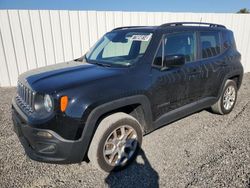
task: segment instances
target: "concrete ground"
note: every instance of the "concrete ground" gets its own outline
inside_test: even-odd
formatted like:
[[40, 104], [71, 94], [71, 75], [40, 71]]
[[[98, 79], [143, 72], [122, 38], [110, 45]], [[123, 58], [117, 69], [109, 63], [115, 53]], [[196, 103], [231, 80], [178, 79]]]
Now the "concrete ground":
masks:
[[144, 137], [142, 150], [136, 161], [126, 169], [120, 172], [107, 174], [96, 169], [89, 163], [82, 162], [81, 164], [63, 165], [46, 164], [33, 161], [27, 158], [22, 147], [12, 129], [11, 112], [11, 99], [15, 94], [15, 88], [0, 88], [0, 187], [107, 187], [211, 187], [250, 187], [250, 74], [245, 74], [242, 86], [239, 92], [237, 103], [234, 110], [228, 115], [223, 116], [213, 114], [205, 110], [197, 113], [157, 130], [150, 134]]

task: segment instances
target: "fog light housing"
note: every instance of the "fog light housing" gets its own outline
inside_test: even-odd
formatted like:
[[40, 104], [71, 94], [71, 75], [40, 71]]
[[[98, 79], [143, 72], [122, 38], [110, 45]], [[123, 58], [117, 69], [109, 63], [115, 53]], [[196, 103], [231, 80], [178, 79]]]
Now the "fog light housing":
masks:
[[49, 139], [53, 137], [52, 134], [51, 134], [48, 132], [43, 131], [39, 131], [35, 134], [37, 134], [37, 136], [45, 138], [49, 138]]
[[36, 151], [40, 153], [47, 154], [45, 153], [49, 154], [52, 154], [56, 152], [56, 145], [51, 143], [37, 143], [36, 146]]

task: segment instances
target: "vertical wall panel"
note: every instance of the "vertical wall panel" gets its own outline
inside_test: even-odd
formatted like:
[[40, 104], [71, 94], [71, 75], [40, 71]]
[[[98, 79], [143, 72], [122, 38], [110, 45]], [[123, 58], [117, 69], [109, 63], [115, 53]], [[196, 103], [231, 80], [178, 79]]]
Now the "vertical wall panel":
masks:
[[105, 12], [99, 11], [101, 12], [97, 12], [97, 20], [98, 34], [98, 38], [102, 37], [107, 31], [106, 26], [106, 16]]
[[81, 48], [80, 30], [78, 19], [78, 12], [76, 11], [70, 11], [69, 14], [70, 22], [71, 34], [72, 40], [73, 54], [73, 58], [77, 58], [81, 56], [82, 55]]
[[55, 54], [53, 38], [52, 30], [51, 25], [50, 15], [50, 11], [42, 10], [41, 12], [40, 10], [40, 15], [42, 31], [43, 35], [45, 50], [46, 59], [47, 61], [47, 65], [55, 64], [56, 60], [55, 59]]
[[119, 27], [123, 26], [123, 16], [122, 12], [114, 12], [114, 19], [115, 27]]
[[131, 25], [135, 25], [136, 26], [140, 25], [139, 22], [139, 16], [138, 12], [131, 12], [130, 14], [130, 18], [131, 20], [130, 21]]
[[147, 14], [147, 25], [152, 26], [156, 25], [154, 23], [154, 13], [150, 12], [148, 13]]
[[148, 25], [147, 24], [147, 17], [145, 12], [140, 12], [138, 13], [139, 19], [139, 25], [144, 26]]
[[163, 16], [161, 12], [156, 12], [158, 13], [153, 13], [155, 14], [154, 17], [154, 25], [161, 25], [163, 22]]
[[246, 41], [247, 46], [244, 47], [245, 51], [241, 54], [245, 57], [244, 67], [246, 72], [250, 72], [250, 60], [249, 62], [250, 58], [250, 33], [249, 35], [250, 31], [250, 16], [246, 17], [246, 22], [247, 24], [245, 26], [247, 30], [247, 32], [245, 32], [245, 36], [244, 37]]
[[62, 38], [63, 46], [65, 61], [69, 61], [69, 60], [73, 59], [73, 50], [71, 34], [70, 21], [69, 16], [69, 12], [64, 10], [59, 12], [61, 13], [59, 14], [61, 23]]
[[10, 79], [10, 85], [12, 86], [16, 85], [17, 78], [19, 73], [17, 64], [16, 59], [16, 53], [14, 44], [13, 40], [12, 31], [10, 25], [9, 15], [7, 10], [1, 10], [0, 13], [0, 24], [2, 40], [2, 44], [5, 54], [6, 61]]
[[128, 12], [123, 12], [123, 25], [126, 26], [130, 26], [131, 24], [130, 19], [131, 21], [130, 17], [130, 13]]
[[237, 46], [242, 55], [242, 63], [246, 72], [250, 72], [250, 64], [247, 59], [250, 59], [250, 15], [234, 14], [197, 13], [178, 13], [156, 12], [130, 12], [114, 11], [116, 12], [94, 11], [40, 10], [0, 10], [0, 86], [12, 86], [16, 85], [17, 78], [19, 74], [25, 71], [39, 67], [66, 61], [79, 57], [88, 51], [91, 46], [106, 32], [111, 31], [114, 27], [137, 25], [160, 25], [164, 23], [181, 21], [206, 22], [211, 22], [223, 24], [228, 28], [234, 31]]
[[169, 20], [169, 13], [163, 13], [163, 23], [171, 22]]
[[88, 11], [88, 17], [89, 23], [88, 21], [89, 26], [89, 30], [90, 36], [89, 34], [90, 40], [90, 46], [94, 45], [94, 44], [98, 39], [98, 34], [97, 19], [97, 15], [96, 11]]
[[42, 30], [39, 13], [38, 11], [32, 10], [31, 12], [30, 10], [30, 15], [31, 27], [32, 29], [34, 42], [35, 52], [37, 60], [37, 66], [40, 67], [44, 66], [47, 64], [46, 61], [45, 50], [44, 41], [43, 37]]
[[[246, 19], [244, 19], [244, 15], [239, 15], [240, 17], [240, 21], [238, 26], [240, 31], [241, 31], [241, 36], [237, 37], [240, 39], [238, 39], [239, 41], [239, 49], [242, 54], [244, 54], [245, 50], [245, 48], [247, 45], [246, 41], [247, 42], [246, 38], [247, 39], [246, 33], [250, 34], [249, 33], [249, 32], [246, 27]], [[247, 62], [246, 56], [242, 56], [242, 61], [245, 66], [245, 64], [246, 60]]]
[[114, 16], [113, 12], [106, 12], [106, 25], [107, 31], [111, 31], [114, 27], [115, 29], [115, 25]]
[[23, 35], [24, 49], [26, 56], [27, 63], [27, 67], [28, 69], [32, 69], [37, 68], [37, 64], [36, 53], [34, 43], [34, 38], [31, 25], [29, 14], [29, 11], [23, 10], [19, 10], [19, 14], [21, 27], [22, 35]]
[[80, 35], [82, 43], [82, 47], [83, 53], [87, 52], [88, 51], [90, 47], [89, 37], [90, 33], [89, 35], [88, 19], [88, 15], [87, 12], [85, 12], [81, 11], [80, 13], [79, 11], [79, 15], [80, 29], [81, 35]]
[[[10, 80], [9, 73], [8, 69], [7, 64], [5, 53], [5, 50], [3, 46], [2, 34], [1, 33], [1, 27], [0, 30], [0, 87], [3, 86], [10, 86], [11, 84]], [[1, 23], [1, 19], [0, 21]]]
[[63, 42], [61, 26], [60, 19], [59, 11], [50, 11], [50, 16], [52, 28], [53, 40], [54, 47], [55, 53], [55, 59], [56, 63], [62, 62], [65, 61], [63, 46]]
[[9, 18], [12, 34], [14, 47], [15, 49], [15, 53], [17, 66], [20, 74], [28, 70], [26, 58], [26, 54], [24, 46], [23, 34], [21, 28], [21, 26], [19, 20], [19, 14], [17, 10], [10, 10], [9, 13]]

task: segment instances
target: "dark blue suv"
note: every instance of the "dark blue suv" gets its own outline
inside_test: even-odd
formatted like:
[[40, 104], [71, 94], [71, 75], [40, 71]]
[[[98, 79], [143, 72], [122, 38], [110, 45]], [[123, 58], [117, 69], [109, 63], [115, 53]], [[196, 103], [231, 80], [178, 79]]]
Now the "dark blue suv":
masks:
[[25, 149], [28, 156], [34, 160], [55, 163], [76, 163], [88, 159], [95, 165], [105, 171], [119, 170], [131, 162], [134, 158], [142, 142], [142, 136], [162, 126], [202, 109], [211, 107], [212, 111], [219, 114], [225, 114], [230, 113], [236, 103], [237, 93], [240, 87], [243, 75], [243, 70], [240, 53], [236, 49], [233, 33], [224, 26], [219, 24], [183, 22], [163, 24], [159, 26], [149, 27], [138, 26], [117, 28], [105, 34], [90, 50], [87, 54], [75, 60], [29, 71], [19, 76], [17, 94], [13, 101], [12, 109], [14, 126], [16, 132]]

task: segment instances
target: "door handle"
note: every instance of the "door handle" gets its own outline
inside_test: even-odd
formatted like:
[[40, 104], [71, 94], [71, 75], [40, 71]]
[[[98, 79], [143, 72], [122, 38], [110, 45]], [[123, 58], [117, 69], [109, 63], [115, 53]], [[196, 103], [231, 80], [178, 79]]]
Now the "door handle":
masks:
[[188, 74], [194, 75], [195, 74], [200, 74], [201, 72], [201, 70], [196, 68], [194, 68], [189, 70], [188, 69]]

